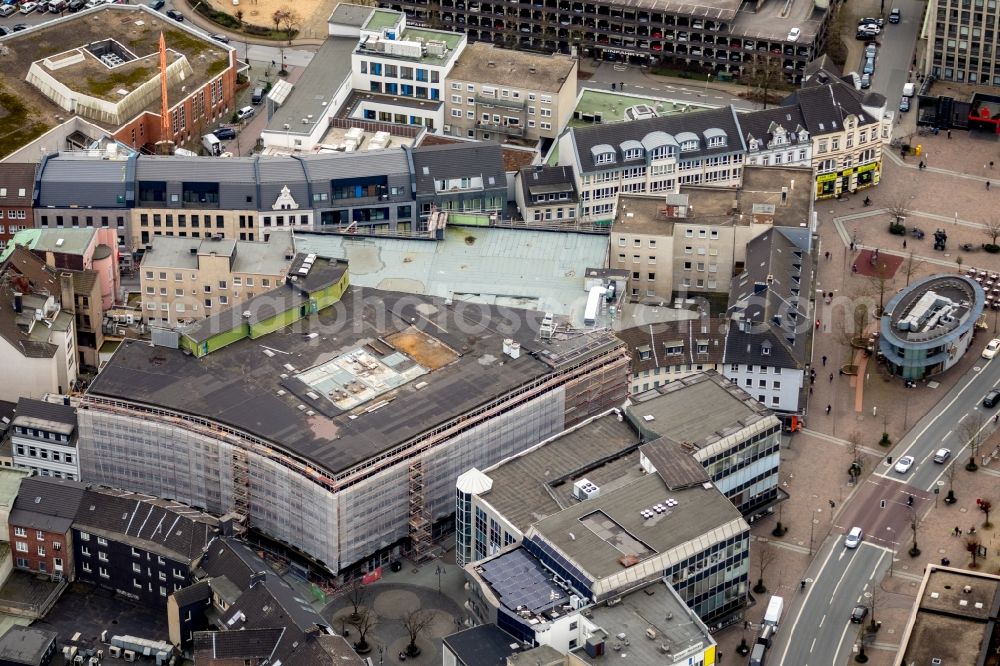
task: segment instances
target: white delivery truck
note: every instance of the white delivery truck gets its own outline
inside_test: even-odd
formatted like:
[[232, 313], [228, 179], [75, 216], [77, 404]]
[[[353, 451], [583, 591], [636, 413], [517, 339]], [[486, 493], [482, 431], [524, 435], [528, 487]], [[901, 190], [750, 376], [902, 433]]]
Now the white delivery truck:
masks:
[[769, 601], [763, 620], [763, 626], [773, 626], [777, 631], [783, 612], [783, 598], [779, 596], [772, 596]]
[[915, 83], [909, 82], [904, 84], [903, 92], [903, 96], [909, 98], [914, 96], [915, 90]]
[[222, 152], [222, 143], [214, 134], [210, 133], [202, 136], [202, 142], [203, 146], [210, 156], [220, 156]]

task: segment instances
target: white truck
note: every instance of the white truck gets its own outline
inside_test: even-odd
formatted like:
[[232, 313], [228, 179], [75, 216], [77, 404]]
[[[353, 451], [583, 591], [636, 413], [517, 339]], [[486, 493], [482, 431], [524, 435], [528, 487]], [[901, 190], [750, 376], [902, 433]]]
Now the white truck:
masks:
[[773, 626], [777, 630], [779, 624], [783, 613], [783, 598], [779, 596], [772, 596], [769, 601], [763, 620], [763, 626]]
[[220, 156], [222, 152], [222, 142], [212, 133], [210, 133], [202, 136], [202, 144], [210, 156]]
[[915, 92], [915, 83], [909, 82], [904, 84], [903, 92], [903, 96], [907, 98], [913, 97]]

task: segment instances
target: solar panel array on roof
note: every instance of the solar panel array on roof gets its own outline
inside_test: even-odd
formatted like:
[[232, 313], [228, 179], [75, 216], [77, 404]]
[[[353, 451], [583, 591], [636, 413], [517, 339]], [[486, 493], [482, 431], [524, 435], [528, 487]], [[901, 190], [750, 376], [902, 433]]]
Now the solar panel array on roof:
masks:
[[481, 565], [483, 578], [488, 582], [506, 607], [515, 610], [526, 610], [536, 613], [567, 603], [569, 599], [567, 594], [555, 584], [551, 576], [537, 562], [520, 548]]

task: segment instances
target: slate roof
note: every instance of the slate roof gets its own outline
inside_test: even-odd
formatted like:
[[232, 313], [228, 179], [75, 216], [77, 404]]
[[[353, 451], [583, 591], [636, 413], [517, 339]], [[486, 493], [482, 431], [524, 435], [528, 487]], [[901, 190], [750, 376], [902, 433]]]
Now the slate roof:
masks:
[[[624, 329], [618, 332], [618, 336], [628, 344], [631, 354], [631, 370], [633, 374], [657, 368], [677, 365], [718, 364], [725, 362], [726, 335], [729, 328], [729, 321], [724, 318], [705, 318], [701, 319], [672, 321]], [[676, 342], [682, 342], [683, 354], [666, 355], [666, 346], [676, 346]], [[708, 341], [708, 353], [702, 354], [697, 353], [699, 341]]]
[[[727, 360], [734, 354], [742, 360], [732, 362], [757, 363], [782, 367], [801, 367], [807, 360], [807, 345], [812, 326], [807, 307], [813, 267], [808, 248], [808, 230], [783, 227], [775, 227], [747, 243], [746, 270], [732, 281], [728, 312], [730, 317], [752, 323], [752, 326], [736, 326], [728, 343]], [[768, 356], [761, 355], [761, 339], [740, 339], [738, 333], [759, 335], [767, 331], [771, 332], [773, 345]], [[781, 348], [785, 349], [791, 358], [781, 358]], [[745, 348], [749, 350], [745, 356], [740, 351]]]
[[99, 488], [86, 490], [79, 504], [74, 526], [119, 541], [189, 564], [198, 558], [217, 531], [218, 520], [182, 504], [128, 491]]
[[242, 543], [237, 540], [229, 538], [217, 538], [209, 544], [199, 564], [199, 568], [206, 575], [213, 578], [225, 578], [242, 591], [248, 587], [251, 574], [267, 569], [266, 564], [257, 557], [255, 553]]
[[242, 659], [271, 659], [285, 631], [284, 627], [277, 626], [269, 628], [247, 629], [241, 631], [193, 632], [193, 647], [195, 663], [199, 665], [205, 664], [210, 665], [215, 660]]
[[859, 125], [863, 126], [879, 122], [878, 118], [873, 117], [866, 112], [862, 106], [862, 94], [839, 79], [827, 84], [800, 89], [782, 102], [782, 106], [798, 105], [806, 124], [806, 129], [814, 136], [841, 132], [844, 128], [844, 122], [848, 115], [855, 115], [858, 119]]
[[125, 208], [135, 185], [129, 179], [134, 159], [106, 159], [102, 156], [93, 156], [72, 153], [54, 155], [41, 162], [37, 178], [39, 183], [37, 206], [66, 207]]
[[[673, 114], [659, 117], [628, 122], [611, 123], [570, 129], [571, 140], [575, 146], [577, 163], [583, 172], [591, 172], [609, 169], [619, 169], [631, 163], [622, 161], [621, 144], [631, 140], [640, 142], [654, 132], [661, 132], [674, 137], [684, 133], [694, 133], [699, 140], [699, 150], [679, 154], [678, 159], [700, 158], [745, 151], [735, 109], [729, 106], [722, 108]], [[591, 149], [606, 143], [615, 149], [616, 161], [610, 164], [595, 165]], [[727, 136], [726, 145], [709, 149], [704, 142], [704, 132], [710, 129], [721, 129]], [[644, 162], [637, 160], [636, 165]]]
[[459, 666], [501, 666], [506, 663], [507, 658], [519, 650], [518, 640], [494, 624], [490, 623], [476, 626], [450, 635], [443, 638], [444, 644], [456, 658]]
[[519, 175], [520, 185], [526, 206], [535, 205], [534, 195], [564, 192], [569, 192], [569, 199], [562, 202], [576, 202], [578, 198], [575, 182], [573, 168], [569, 166], [543, 166], [539, 165], [520, 168]]
[[[774, 107], [770, 109], [743, 114], [738, 119], [743, 132], [743, 138], [749, 150], [751, 137], [767, 147], [773, 139], [775, 127], [781, 127], [787, 132], [787, 146], [792, 147], [799, 145], [798, 136], [799, 131], [806, 128], [805, 120], [798, 106]], [[801, 145], [808, 145], [809, 139], [806, 139]]]
[[[59, 281], [52, 270], [45, 265], [44, 261], [22, 246], [17, 246], [10, 254], [4, 264], [0, 265], [0, 334], [9, 344], [28, 358], [52, 358], [59, 347], [46, 341], [33, 340], [17, 325], [17, 317], [12, 308], [14, 291], [20, 289], [23, 294], [34, 293], [60, 294]], [[18, 287], [13, 286], [18, 282], [19, 277], [23, 277]]]
[[16, 417], [23, 417], [63, 424], [75, 428], [77, 424], [76, 410], [72, 406], [22, 397], [18, 400]]
[[473, 143], [424, 146], [411, 149], [416, 181], [416, 192], [418, 196], [423, 195], [430, 196], [435, 195], [434, 180], [477, 176], [483, 176], [483, 187], [487, 190], [506, 188], [506, 178], [503, 163], [502, 150], [499, 144], [483, 142]]
[[212, 596], [212, 588], [209, 580], [205, 579], [176, 591], [172, 595], [178, 607], [181, 608], [200, 602], [207, 602]]
[[[34, 178], [37, 164], [29, 163], [2, 162], [0, 166], [0, 183], [6, 191], [0, 195], [0, 206], [15, 206], [28, 207], [32, 205]], [[23, 189], [24, 195], [20, 194]]]
[[35, 476], [23, 479], [9, 519], [11, 525], [55, 533], [64, 534], [69, 531], [83, 498], [86, 486], [80, 482], [48, 477]]

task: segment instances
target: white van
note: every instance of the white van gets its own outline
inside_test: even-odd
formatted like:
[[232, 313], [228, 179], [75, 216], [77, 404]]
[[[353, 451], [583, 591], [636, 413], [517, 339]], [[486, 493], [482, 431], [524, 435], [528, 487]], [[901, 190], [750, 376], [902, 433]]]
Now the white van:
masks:
[[909, 82], [904, 84], [903, 93], [903, 97], [909, 98], [914, 96], [915, 90], [915, 83]]
[[214, 134], [210, 133], [202, 136], [202, 144], [210, 156], [220, 156], [222, 152], [222, 143]]

